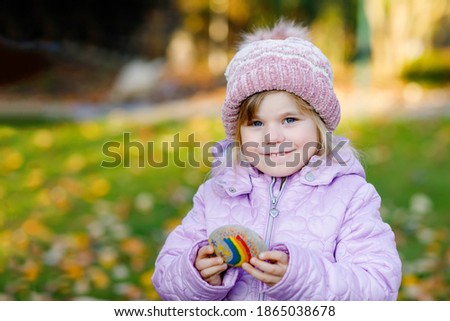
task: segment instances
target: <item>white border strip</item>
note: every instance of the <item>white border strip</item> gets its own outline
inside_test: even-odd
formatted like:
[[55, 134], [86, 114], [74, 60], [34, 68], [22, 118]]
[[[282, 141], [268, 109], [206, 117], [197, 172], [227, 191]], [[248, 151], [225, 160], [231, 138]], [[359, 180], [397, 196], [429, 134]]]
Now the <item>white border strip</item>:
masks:
[[322, 320], [369, 321], [392, 320], [448, 320], [448, 313], [450, 306], [449, 301], [437, 301], [415, 302], [411, 301], [395, 302], [254, 302], [166, 302], [134, 301], [130, 302], [118, 301], [79, 301], [35, 302], [0, 301], [1, 320], [9, 320], [58, 321], [63, 320], [68, 321], [99, 320], [103, 321], [116, 320], [132, 320], [147, 319], [152, 320], [224, 320]]

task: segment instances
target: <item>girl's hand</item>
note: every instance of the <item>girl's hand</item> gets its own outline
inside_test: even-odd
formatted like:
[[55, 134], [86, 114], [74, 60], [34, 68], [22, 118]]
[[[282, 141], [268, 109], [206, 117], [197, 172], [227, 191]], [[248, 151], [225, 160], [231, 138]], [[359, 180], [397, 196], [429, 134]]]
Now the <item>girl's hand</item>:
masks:
[[225, 271], [228, 267], [221, 257], [213, 256], [214, 251], [213, 246], [209, 245], [203, 247], [199, 249], [195, 262], [194, 266], [199, 272], [203, 280], [214, 286], [218, 286], [222, 284], [222, 280], [221, 273]]
[[242, 266], [242, 268], [256, 279], [261, 281], [269, 286], [273, 286], [281, 280], [285, 274], [288, 266], [289, 257], [286, 253], [278, 251], [268, 251], [260, 254], [258, 258], [254, 257], [250, 260], [250, 264], [245, 262]]

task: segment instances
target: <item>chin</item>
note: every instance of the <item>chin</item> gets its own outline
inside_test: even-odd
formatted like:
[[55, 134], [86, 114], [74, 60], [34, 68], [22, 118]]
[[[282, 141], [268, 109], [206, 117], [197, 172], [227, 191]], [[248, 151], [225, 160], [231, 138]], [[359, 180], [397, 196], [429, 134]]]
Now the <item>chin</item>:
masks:
[[274, 177], [286, 177], [291, 175], [297, 172], [301, 169], [301, 167], [299, 168], [279, 167], [280, 168], [274, 167], [276, 168], [273, 167], [269, 168], [259, 168], [260, 171], [267, 175]]

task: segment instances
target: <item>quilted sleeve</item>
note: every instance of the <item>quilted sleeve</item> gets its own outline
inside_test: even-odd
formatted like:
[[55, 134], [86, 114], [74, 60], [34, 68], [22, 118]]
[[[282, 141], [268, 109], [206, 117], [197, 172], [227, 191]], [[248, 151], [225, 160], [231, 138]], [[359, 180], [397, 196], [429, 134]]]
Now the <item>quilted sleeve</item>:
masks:
[[200, 275], [194, 266], [195, 259], [199, 248], [207, 244], [207, 238], [205, 226], [205, 221], [203, 197], [204, 185], [202, 185], [197, 193], [194, 197], [194, 206], [182, 222], [168, 237], [156, 260], [154, 273], [152, 279], [153, 284], [162, 299], [167, 300], [221, 300], [225, 297], [236, 281], [237, 275], [236, 271], [231, 270], [226, 272], [221, 286], [212, 286], [202, 279]]
[[338, 237], [336, 241], [335, 255], [335, 262], [331, 261], [315, 250], [302, 248], [294, 244], [285, 244], [290, 257], [288, 269], [284, 277], [278, 284], [266, 290], [267, 295], [276, 300], [396, 300], [401, 279], [401, 264], [394, 239], [394, 235], [389, 225], [383, 222], [379, 214], [380, 198], [372, 185], [365, 183], [354, 195], [349, 205]]

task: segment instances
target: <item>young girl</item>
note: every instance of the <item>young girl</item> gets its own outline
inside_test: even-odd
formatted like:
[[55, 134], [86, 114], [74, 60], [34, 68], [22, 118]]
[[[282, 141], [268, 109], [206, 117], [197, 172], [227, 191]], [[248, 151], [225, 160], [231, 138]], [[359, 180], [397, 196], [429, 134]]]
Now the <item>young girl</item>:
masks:
[[[223, 163], [199, 189], [194, 198], [194, 206], [182, 222], [169, 236], [156, 261], [152, 283], [162, 298], [168, 300], [396, 300], [401, 277], [401, 266], [392, 230], [382, 220], [379, 213], [380, 198], [373, 186], [365, 181], [364, 171], [347, 140], [331, 136], [340, 119], [340, 106], [333, 89], [333, 76], [329, 62], [319, 49], [305, 38], [305, 30], [282, 20], [272, 30], [262, 29], [247, 36], [227, 68], [226, 75], [228, 83], [222, 118], [227, 138], [217, 147]], [[241, 268], [229, 267], [207, 242], [209, 234], [217, 228], [229, 224], [236, 224], [251, 228], [264, 238], [269, 250], [243, 264]], [[233, 152], [233, 167], [226, 161]]]

